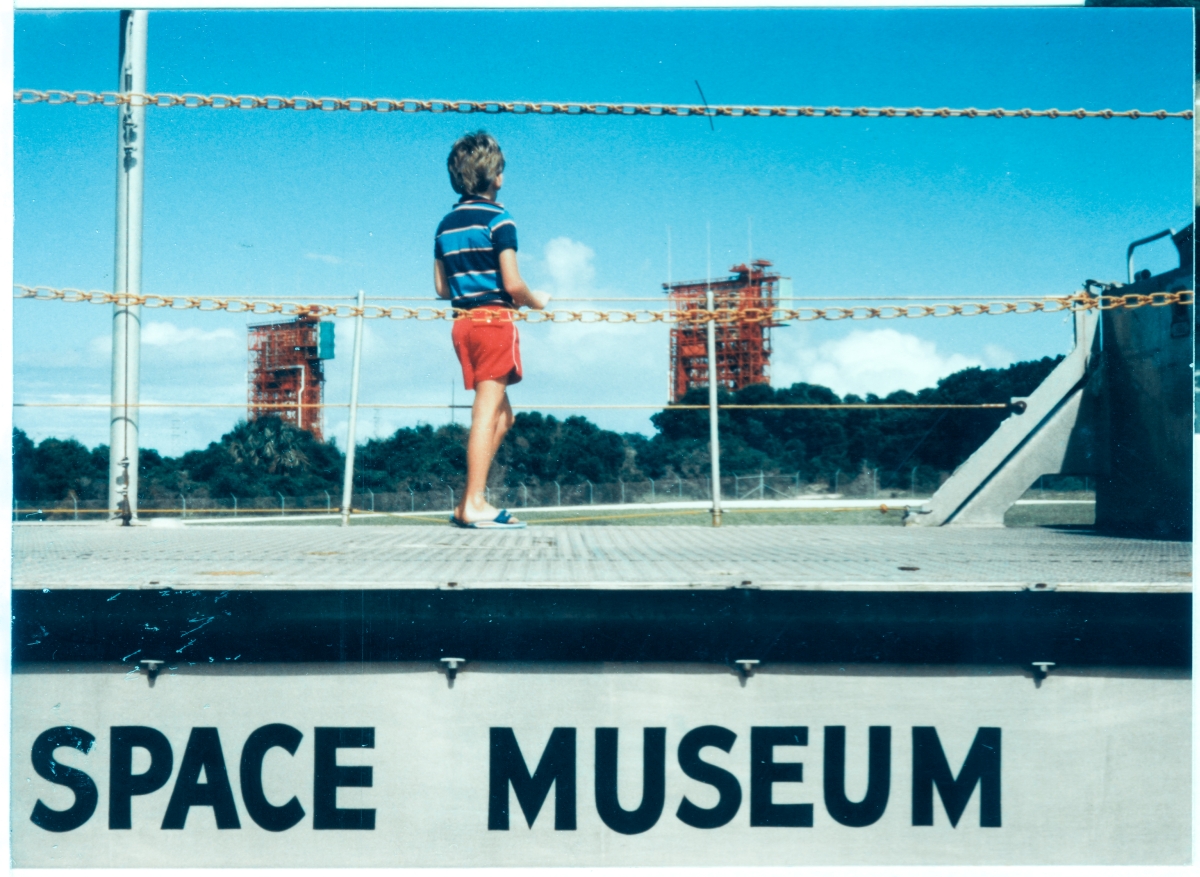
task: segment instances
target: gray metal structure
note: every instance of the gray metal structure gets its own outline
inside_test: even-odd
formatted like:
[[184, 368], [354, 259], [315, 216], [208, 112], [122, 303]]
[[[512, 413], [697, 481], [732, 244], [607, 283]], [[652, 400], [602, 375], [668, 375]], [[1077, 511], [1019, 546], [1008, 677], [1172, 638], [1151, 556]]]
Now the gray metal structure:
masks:
[[[1003, 526], [1005, 512], [1045, 473], [1095, 477], [1096, 483], [1096, 526], [1100, 531], [1163, 538], [1190, 538], [1192, 511], [1191, 470], [1194, 306], [1175, 304], [1167, 306], [1082, 311], [1075, 314], [1075, 347], [1028, 398], [1012, 400], [1019, 405], [984, 444], [960, 466], [924, 506], [909, 513], [905, 523], [922, 526]], [[1133, 243], [1126, 256], [1131, 260], [1135, 246], [1170, 234], [1180, 255], [1179, 268], [1154, 276], [1143, 270], [1129, 284], [1087, 284], [1112, 295], [1172, 292], [1193, 288], [1193, 226], [1178, 233], [1166, 232]]]
[[[139, 368], [140, 362], [140, 306], [114, 305], [112, 336], [112, 380], [108, 506], [113, 519], [121, 515], [127, 523], [136, 517], [137, 508]], [[114, 292], [135, 295], [141, 294], [143, 194], [145, 144], [145, 106], [129, 102], [119, 107]], [[120, 17], [119, 92], [146, 93], [147, 12], [143, 10], [123, 10]]]
[[1186, 542], [1132, 539], [1042, 528], [1012, 528], [981, 531], [870, 526], [775, 525], [703, 526], [609, 526], [539, 525], [517, 532], [461, 531], [445, 526], [318, 526], [278, 524], [142, 527], [119, 531], [73, 524], [29, 523], [13, 528], [13, 588], [18, 589], [94, 589], [235, 591], [396, 589], [464, 593], [499, 588], [624, 592], [667, 591], [728, 593], [739, 590], [934, 593], [983, 591], [1010, 594], [1028, 592], [1191, 593], [1192, 549]]

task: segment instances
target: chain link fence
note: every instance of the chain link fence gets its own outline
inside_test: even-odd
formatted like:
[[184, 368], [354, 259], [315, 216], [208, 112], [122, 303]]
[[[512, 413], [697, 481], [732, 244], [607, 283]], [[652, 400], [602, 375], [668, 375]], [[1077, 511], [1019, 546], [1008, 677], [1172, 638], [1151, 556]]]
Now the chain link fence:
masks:
[[[721, 478], [722, 501], [772, 501], [837, 498], [911, 500], [927, 498], [937, 486], [938, 476], [920, 471], [905, 472], [906, 478], [867, 467], [855, 473], [836, 471], [817, 481], [795, 475], [756, 473], [737, 474]], [[668, 478], [595, 483], [586, 480], [572, 483], [549, 482], [488, 486], [487, 498], [495, 507], [514, 509], [624, 505], [711, 501], [711, 481], [707, 478]], [[244, 497], [231, 494], [223, 497], [180, 494], [140, 497], [138, 517], [209, 518], [248, 518], [292, 517], [339, 513], [340, 498], [334, 491], [315, 494]], [[359, 487], [352, 496], [354, 513], [448, 513], [461, 498], [462, 483], [445, 483], [412, 490], [385, 491]], [[12, 521], [96, 521], [110, 514], [104, 500], [82, 500], [67, 498], [51, 502], [13, 501]], [[1025, 494], [1028, 499], [1093, 499], [1095, 480], [1090, 477], [1045, 475]]]

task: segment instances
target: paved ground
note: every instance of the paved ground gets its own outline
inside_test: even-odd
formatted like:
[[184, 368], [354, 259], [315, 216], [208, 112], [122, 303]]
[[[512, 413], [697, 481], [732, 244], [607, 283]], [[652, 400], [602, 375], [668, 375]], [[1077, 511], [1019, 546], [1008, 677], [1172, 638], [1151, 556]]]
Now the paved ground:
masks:
[[1039, 587], [1079, 590], [1191, 590], [1192, 565], [1190, 543], [1100, 537], [1089, 532], [1042, 529], [936, 529], [862, 526], [624, 527], [546, 526], [511, 532], [467, 532], [444, 528], [235, 526], [121, 528], [105, 525], [15, 525], [13, 532], [13, 587], [163, 587], [215, 589], [517, 587], [563, 586], [613, 588], [750, 586], [788, 588], [1005, 589]]

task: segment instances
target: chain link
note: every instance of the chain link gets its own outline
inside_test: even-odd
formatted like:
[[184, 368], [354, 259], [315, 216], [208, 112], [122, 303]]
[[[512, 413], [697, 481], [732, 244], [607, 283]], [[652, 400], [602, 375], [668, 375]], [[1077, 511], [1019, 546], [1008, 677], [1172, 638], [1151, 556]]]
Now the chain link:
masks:
[[1087, 110], [978, 108], [868, 107], [761, 105], [717, 105], [585, 102], [436, 100], [377, 98], [293, 97], [213, 94], [138, 93], [21, 89], [14, 91], [14, 101], [21, 104], [136, 106], [229, 109], [254, 109], [334, 112], [504, 114], [529, 115], [568, 115], [748, 117], [985, 118], [1062, 118], [1193, 119], [1193, 111]]
[[933, 304], [815, 308], [720, 308], [710, 312], [702, 308], [655, 310], [509, 310], [498, 313], [495, 309], [470, 311], [447, 307], [399, 307], [311, 304], [232, 297], [140, 295], [14, 284], [14, 298], [178, 310], [221, 311], [237, 314], [299, 316], [429, 321], [467, 319], [483, 321], [504, 320], [543, 323], [677, 324], [701, 326], [707, 323], [774, 324], [797, 322], [968, 316], [1071, 312], [1091, 310], [1134, 309], [1146, 306], [1193, 305], [1194, 291], [1091, 295], [1086, 293], [1036, 299], [955, 304]]

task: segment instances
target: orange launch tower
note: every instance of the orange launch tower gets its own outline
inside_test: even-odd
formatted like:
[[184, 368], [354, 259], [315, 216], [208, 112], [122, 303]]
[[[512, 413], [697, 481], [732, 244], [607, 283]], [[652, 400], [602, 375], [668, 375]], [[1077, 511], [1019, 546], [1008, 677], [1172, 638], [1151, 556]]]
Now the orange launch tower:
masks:
[[[711, 286], [717, 309], [775, 308], [779, 299], [780, 275], [767, 271], [773, 263], [760, 259], [731, 267], [731, 277], [712, 281], [688, 281], [662, 284], [674, 309], [681, 311], [706, 309], [706, 289]], [[720, 386], [733, 391], [753, 384], [769, 383], [770, 329], [781, 324], [764, 322], [717, 322], [716, 328], [717, 380]], [[681, 321], [673, 325], [670, 333], [669, 400], [677, 403], [691, 388], [707, 386], [709, 378], [706, 326], [704, 322]]]
[[[291, 321], [253, 325], [249, 327], [249, 365], [248, 418], [253, 419], [261, 415], [273, 414], [312, 433], [317, 439], [322, 439], [322, 408], [307, 408], [300, 405], [318, 405], [322, 402], [324, 381], [323, 360], [333, 358], [333, 324], [319, 321], [315, 316], [303, 315]], [[290, 407], [265, 407], [282, 405]]]

